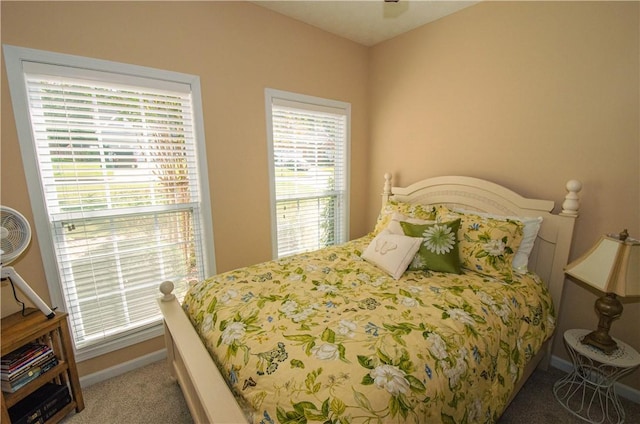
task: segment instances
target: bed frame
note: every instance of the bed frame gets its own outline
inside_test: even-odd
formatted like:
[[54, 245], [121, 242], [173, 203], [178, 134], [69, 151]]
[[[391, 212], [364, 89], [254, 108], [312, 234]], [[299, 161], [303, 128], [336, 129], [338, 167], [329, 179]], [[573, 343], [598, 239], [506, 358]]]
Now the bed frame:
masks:
[[[567, 193], [560, 213], [553, 214], [554, 202], [549, 200], [528, 199], [502, 186], [488, 181], [470, 177], [450, 176], [430, 178], [405, 187], [393, 187], [391, 175], [386, 173], [382, 201], [383, 207], [388, 199], [425, 204], [439, 204], [503, 215], [544, 217], [533, 251], [530, 256], [529, 269], [539, 275], [548, 285], [554, 304], [557, 317], [561, 302], [564, 280], [564, 267], [567, 263], [571, 246], [574, 223], [578, 215], [578, 193], [582, 187], [580, 182], [571, 179], [566, 185]], [[159, 287], [164, 296], [158, 301], [164, 318], [165, 334], [168, 360], [172, 375], [179, 383], [195, 423], [223, 423], [238, 424], [247, 422], [245, 415], [228, 388], [226, 383], [172, 292], [174, 285], [170, 282], [163, 282]], [[510, 398], [510, 402], [536, 367], [540, 366], [546, 369], [550, 361], [552, 336], [529, 363]]]

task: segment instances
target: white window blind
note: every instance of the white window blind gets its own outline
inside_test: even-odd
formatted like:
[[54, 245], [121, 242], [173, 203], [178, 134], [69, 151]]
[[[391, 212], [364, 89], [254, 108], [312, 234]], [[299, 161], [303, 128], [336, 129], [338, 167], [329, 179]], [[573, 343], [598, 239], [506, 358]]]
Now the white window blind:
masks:
[[101, 72], [23, 61], [23, 68], [32, 139], [40, 181], [61, 292], [68, 314], [76, 348], [80, 351], [158, 326], [161, 318], [157, 304], [159, 282], [169, 279], [177, 284], [177, 295], [183, 295], [187, 282], [205, 277], [205, 262], [202, 193], [197, 134], [191, 85], [107, 72]]
[[272, 159], [272, 191], [276, 230], [275, 251], [278, 257], [299, 253], [345, 242], [348, 234], [348, 176], [349, 104], [274, 91], [268, 91], [271, 125], [270, 135]]

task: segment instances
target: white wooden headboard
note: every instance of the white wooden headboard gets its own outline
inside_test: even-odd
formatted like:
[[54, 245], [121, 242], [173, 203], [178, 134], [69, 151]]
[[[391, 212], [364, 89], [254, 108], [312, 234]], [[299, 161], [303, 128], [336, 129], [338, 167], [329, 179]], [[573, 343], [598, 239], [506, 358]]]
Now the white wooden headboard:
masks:
[[577, 194], [583, 186], [578, 180], [570, 180], [566, 185], [567, 192], [560, 214], [553, 214], [554, 201], [525, 198], [509, 189], [495, 183], [477, 178], [461, 176], [443, 176], [426, 179], [404, 187], [393, 187], [391, 174], [386, 173], [382, 198], [383, 208], [389, 199], [406, 202], [430, 205], [438, 204], [508, 216], [535, 217], [542, 217], [543, 221], [529, 261], [529, 269], [539, 275], [547, 285], [552, 297], [557, 318], [561, 302], [564, 280], [564, 268], [568, 262], [575, 220], [578, 215], [579, 203]]

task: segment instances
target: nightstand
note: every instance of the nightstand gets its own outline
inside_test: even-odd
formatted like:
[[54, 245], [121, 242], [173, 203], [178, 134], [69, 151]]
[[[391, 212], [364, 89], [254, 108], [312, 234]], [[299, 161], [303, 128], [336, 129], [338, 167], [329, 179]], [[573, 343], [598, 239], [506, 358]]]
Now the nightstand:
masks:
[[631, 347], [618, 339], [614, 339], [619, 348], [609, 356], [601, 351], [588, 345], [582, 344], [581, 340], [590, 330], [574, 329], [565, 331], [564, 336], [565, 344], [574, 366], [573, 371], [555, 383], [553, 389], [555, 398], [569, 411], [578, 417], [591, 423], [611, 423], [622, 424], [625, 419], [625, 413], [616, 393], [614, 384], [621, 377], [630, 373], [640, 365], [640, 354]]
[[[0, 421], [4, 424], [14, 421], [32, 423], [58, 423], [73, 409], [77, 412], [84, 410], [84, 402], [80, 385], [67, 319], [67, 313], [57, 311], [52, 319], [47, 319], [39, 310], [28, 308], [25, 316], [18, 312], [2, 319], [1, 325], [2, 339], [1, 354], [3, 358], [13, 352], [31, 342], [48, 345], [57, 359], [57, 364], [44, 373], [38, 375], [23, 386], [13, 392], [2, 392], [0, 399], [2, 403]], [[54, 395], [44, 398], [40, 395], [45, 388], [50, 395], [49, 387], [63, 388]]]

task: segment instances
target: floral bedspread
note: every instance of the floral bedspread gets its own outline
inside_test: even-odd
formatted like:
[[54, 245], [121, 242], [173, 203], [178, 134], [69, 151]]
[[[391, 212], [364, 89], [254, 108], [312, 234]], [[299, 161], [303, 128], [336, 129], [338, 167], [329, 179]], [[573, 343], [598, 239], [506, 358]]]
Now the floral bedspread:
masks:
[[409, 270], [397, 281], [359, 257], [373, 237], [369, 235], [342, 245], [224, 273], [191, 286], [183, 302], [183, 307], [235, 393], [241, 397], [240, 404], [248, 409], [248, 421], [256, 423], [482, 423], [495, 422], [502, 412], [515, 383], [528, 361], [551, 334], [555, 325], [551, 298], [537, 276], [531, 274], [519, 275], [509, 284], [468, 271], [461, 275]]

